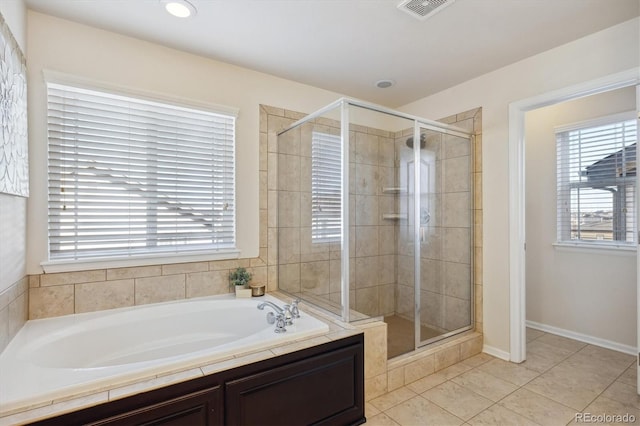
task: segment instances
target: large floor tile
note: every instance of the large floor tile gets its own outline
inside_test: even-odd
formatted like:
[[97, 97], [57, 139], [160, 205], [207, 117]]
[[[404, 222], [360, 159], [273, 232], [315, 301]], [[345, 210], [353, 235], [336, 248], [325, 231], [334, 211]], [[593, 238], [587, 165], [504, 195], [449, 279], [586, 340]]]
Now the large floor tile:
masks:
[[365, 402], [365, 416], [367, 417], [371, 417], [376, 415], [380, 413], [380, 410], [375, 407], [368, 402]]
[[474, 356], [466, 359], [460, 363], [460, 364], [474, 368], [487, 363], [493, 360], [498, 359], [490, 355], [483, 353]]
[[[617, 421], [612, 417], [603, 419], [600, 423], [617, 424], [640, 424], [640, 410], [633, 409], [617, 401], [602, 396], [599, 397], [585, 409], [583, 415], [602, 416], [633, 416], [636, 420], [633, 422], [623, 422], [621, 418]], [[585, 419], [577, 416], [574, 423], [585, 423]]]
[[525, 389], [519, 389], [498, 403], [499, 404], [525, 417], [534, 422], [544, 426], [566, 425], [570, 421], [575, 418], [576, 410], [565, 406], [538, 394]]
[[558, 348], [564, 349], [574, 353], [584, 348], [588, 344], [564, 337], [552, 334], [547, 333], [535, 340], [540, 343], [542, 343]]
[[[527, 362], [514, 364], [483, 354], [472, 357], [370, 401], [366, 407], [368, 423], [373, 425], [412, 426], [460, 424], [479, 425], [535, 425], [549, 426], [585, 423], [586, 417], [578, 421], [577, 414], [635, 416], [636, 422], [640, 422], [640, 398], [636, 393], [637, 372], [634, 357], [561, 337], [528, 329]], [[610, 417], [603, 420], [611, 422], [616, 419]]]
[[617, 380], [617, 381], [633, 386], [637, 386], [637, 367], [634, 362], [634, 364], [627, 369]]
[[640, 410], [640, 395], [637, 394], [636, 386], [632, 386], [618, 381], [616, 381], [603, 392], [601, 396], [620, 402], [627, 406]]
[[527, 345], [526, 352], [526, 361], [520, 364], [526, 368], [542, 373], [548, 370], [574, 353], [569, 350], [552, 346], [539, 341], [539, 339], [537, 339]]
[[463, 363], [458, 363], [418, 380], [405, 386], [419, 394], [424, 392], [444, 382], [462, 374], [472, 369], [472, 367], [468, 365], [464, 365]]
[[403, 387], [387, 393], [379, 397], [372, 399], [369, 403], [380, 411], [384, 411], [394, 406], [411, 398], [416, 396], [416, 393], [410, 389], [406, 387]]
[[524, 386], [525, 389], [535, 392], [576, 410], [582, 410], [591, 402], [603, 391], [608, 387], [610, 383], [603, 380], [590, 374], [586, 374], [578, 369], [564, 364], [560, 364], [541, 375]]
[[545, 332], [538, 330], [530, 328], [526, 328], [526, 339], [527, 343], [531, 342], [542, 336], [546, 334]]
[[435, 403], [461, 419], [468, 420], [493, 404], [492, 401], [468, 389], [453, 382], [448, 381], [429, 390], [421, 395]]
[[521, 365], [498, 359], [495, 359], [479, 367], [479, 370], [483, 371], [518, 386], [522, 386], [540, 375], [538, 371], [531, 370]]
[[590, 376], [595, 379], [598, 379], [609, 384], [618, 378], [628, 367], [628, 363], [624, 362], [611, 362], [599, 359], [585, 354], [581, 351], [569, 357], [557, 366], [570, 369], [585, 377]]
[[503, 398], [517, 389], [517, 386], [482, 371], [475, 369], [456, 377], [452, 381], [473, 391], [495, 402], [496, 402]]
[[400, 426], [395, 421], [382, 412], [378, 414], [367, 418], [366, 425], [369, 426]]
[[464, 421], [455, 416], [428, 400], [420, 396], [418, 396], [393, 407], [385, 412], [385, 414], [402, 426], [424, 426], [435, 425], [439, 426], [454, 425], [460, 425]]
[[624, 371], [636, 361], [636, 357], [634, 356], [608, 349], [591, 345], [588, 345], [579, 352], [579, 355], [587, 356], [599, 361], [605, 366], [611, 366]]
[[439, 373], [435, 373], [418, 380], [405, 386], [418, 394], [421, 394], [426, 391], [447, 381], [448, 380], [444, 374]]
[[512, 411], [500, 405], [497, 404], [482, 412], [467, 422], [470, 426], [485, 426], [483, 425], [492, 426], [500, 425], [521, 426], [536, 426], [536, 423], [519, 414]]

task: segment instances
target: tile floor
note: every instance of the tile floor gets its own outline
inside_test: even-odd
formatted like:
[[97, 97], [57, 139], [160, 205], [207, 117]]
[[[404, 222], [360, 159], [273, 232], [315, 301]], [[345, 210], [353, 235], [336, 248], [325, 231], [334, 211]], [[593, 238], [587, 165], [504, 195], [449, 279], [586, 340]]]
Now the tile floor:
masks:
[[[594, 416], [627, 414], [636, 418], [631, 424], [640, 424], [640, 398], [636, 392], [636, 372], [635, 357], [531, 329], [527, 329], [527, 361], [521, 364], [514, 364], [483, 354], [478, 355], [372, 400], [366, 404], [367, 426], [388, 425], [559, 425], [586, 423], [586, 414], [580, 420], [577, 413], [588, 413]], [[610, 424], [621, 424], [613, 421], [609, 418]]]

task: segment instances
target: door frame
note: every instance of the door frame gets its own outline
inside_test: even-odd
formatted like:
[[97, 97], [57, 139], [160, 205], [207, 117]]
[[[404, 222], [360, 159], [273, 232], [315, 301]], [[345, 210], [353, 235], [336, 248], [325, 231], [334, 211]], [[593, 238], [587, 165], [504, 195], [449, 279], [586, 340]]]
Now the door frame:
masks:
[[525, 116], [526, 112], [547, 106], [579, 98], [639, 84], [640, 74], [637, 67], [628, 70], [517, 101], [509, 103], [509, 250], [510, 332], [510, 361], [520, 363], [526, 359], [526, 268], [525, 245], [526, 241], [525, 228]]

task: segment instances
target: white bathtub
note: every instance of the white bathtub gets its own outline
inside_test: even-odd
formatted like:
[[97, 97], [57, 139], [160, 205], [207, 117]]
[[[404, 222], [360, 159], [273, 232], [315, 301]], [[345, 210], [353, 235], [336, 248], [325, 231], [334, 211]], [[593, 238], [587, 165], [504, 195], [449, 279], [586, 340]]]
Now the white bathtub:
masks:
[[259, 298], [236, 299], [232, 294], [65, 316], [47, 319], [28, 321], [0, 356], [0, 412], [52, 400], [73, 393], [101, 389], [163, 372], [212, 363], [240, 353], [276, 346], [294, 340], [328, 332], [329, 328], [325, 323], [303, 312], [286, 333], [274, 333], [275, 326], [267, 323], [265, 314], [272, 309], [258, 310], [257, 305], [266, 299], [282, 307], [284, 302], [268, 295]]

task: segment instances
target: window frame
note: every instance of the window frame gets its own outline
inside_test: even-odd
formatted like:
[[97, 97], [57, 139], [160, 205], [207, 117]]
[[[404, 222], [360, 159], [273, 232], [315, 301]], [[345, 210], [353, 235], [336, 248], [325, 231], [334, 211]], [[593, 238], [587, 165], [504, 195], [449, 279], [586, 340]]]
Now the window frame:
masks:
[[[237, 159], [236, 155], [237, 145], [236, 134], [239, 109], [211, 103], [177, 97], [154, 92], [136, 90], [111, 84], [89, 80], [52, 71], [44, 70], [45, 94], [48, 98], [48, 85], [52, 84], [107, 93], [112, 95], [128, 97], [175, 107], [201, 111], [226, 116], [233, 118], [233, 203], [235, 207], [233, 213], [233, 224], [234, 234], [232, 247], [203, 249], [181, 248], [167, 252], [149, 252], [132, 255], [106, 256], [99, 256], [75, 259], [50, 259], [49, 236], [50, 228], [47, 224], [47, 247], [46, 251], [47, 259], [40, 264], [47, 273], [122, 267], [129, 267], [203, 261], [231, 259], [240, 258], [240, 251], [237, 246], [237, 176]], [[47, 164], [46, 181], [49, 182], [49, 139], [48, 134], [46, 140]], [[45, 104], [47, 111], [45, 117], [49, 117], [49, 101], [47, 97]], [[49, 198], [49, 188], [47, 184], [47, 198]], [[47, 201], [47, 212], [50, 205]]]
[[[563, 211], [560, 206], [569, 198], [572, 188], [585, 187], [585, 183], [569, 182], [569, 166], [564, 164], [561, 168], [561, 162], [568, 163], [568, 142], [561, 147], [560, 135], [564, 133], [620, 123], [628, 121], [635, 121], [636, 129], [636, 141], [625, 147], [637, 144], [639, 131], [635, 111], [628, 111], [622, 113], [614, 114], [583, 121], [554, 127], [556, 153], [556, 240], [552, 245], [559, 249], [569, 250], [576, 249], [580, 250], [584, 249], [594, 252], [601, 250], [605, 251], [620, 250], [624, 252], [635, 251], [638, 240], [638, 225], [637, 221], [638, 213], [638, 181], [635, 175], [628, 185], [632, 185], [633, 203], [633, 211], [630, 216], [633, 217], [632, 230], [626, 230], [632, 237], [632, 241], [618, 240], [604, 240], [570, 239], [571, 226], [566, 223], [571, 220], [571, 212]], [[618, 178], [601, 179], [610, 183]], [[560, 191], [561, 187], [565, 188], [562, 195]], [[565, 238], [568, 232], [570, 238]]]

